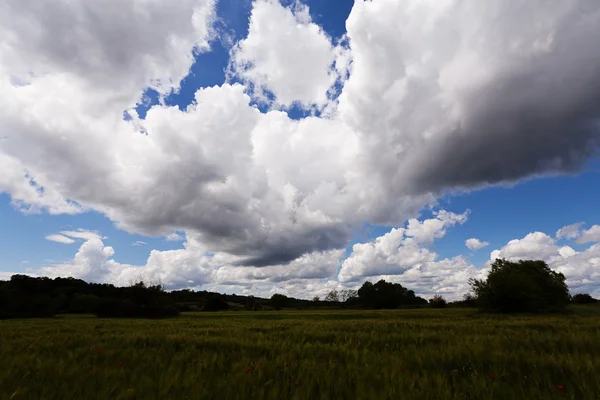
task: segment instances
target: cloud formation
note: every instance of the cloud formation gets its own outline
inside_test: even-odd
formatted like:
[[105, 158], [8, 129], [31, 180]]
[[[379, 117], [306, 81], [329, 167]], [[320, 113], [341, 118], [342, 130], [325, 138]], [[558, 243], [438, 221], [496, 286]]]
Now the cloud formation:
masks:
[[600, 242], [600, 225], [594, 225], [587, 230], [583, 230], [577, 241], [578, 244], [584, 244], [592, 242]]
[[484, 241], [482, 241], [476, 238], [470, 238], [465, 241], [465, 246], [471, 250], [476, 251], [480, 249], [489, 245], [489, 243]]
[[52, 234], [45, 237], [46, 240], [53, 241], [59, 243], [67, 244], [71, 244], [75, 242], [75, 240], [61, 234]]
[[[411, 219], [445, 191], [510, 182], [542, 174], [575, 172], [598, 150], [600, 106], [600, 3], [583, 0], [564, 0], [549, 8], [544, 0], [437, 1], [357, 0], [346, 23], [347, 35], [340, 46], [311, 20], [308, 8], [299, 2], [287, 9], [274, 0], [254, 1], [248, 37], [237, 43], [232, 54], [230, 83], [198, 90], [188, 108], [157, 104], [142, 119], [134, 109], [148, 87], [157, 90], [161, 96], [177, 90], [198, 52], [209, 51], [216, 18], [213, 0], [136, 0], [121, 4], [80, 0], [60, 1], [32, 8], [25, 1], [9, 0], [0, 4], [0, 137], [0, 191], [9, 193], [14, 204], [25, 212], [76, 213], [94, 210], [107, 216], [121, 229], [145, 235], [167, 235], [175, 231], [187, 233], [185, 249], [150, 253], [147, 269], [179, 285], [201, 282], [232, 282], [214, 279], [214, 252], [228, 273], [289, 280], [319, 279], [359, 227], [367, 223], [400, 227], [378, 242], [360, 245], [342, 266], [341, 281], [391, 270], [411, 276], [457, 278], [456, 269], [471, 270], [464, 258], [436, 261], [436, 256], [424, 246], [443, 235], [448, 224], [462, 223], [455, 214], [439, 215], [427, 224]], [[96, 235], [61, 233], [66, 237], [87, 239], [73, 264], [63, 265], [92, 278], [140, 272], [136, 267], [113, 264], [111, 249]], [[535, 233], [498, 251], [525, 255], [530, 248], [547, 258], [555, 253], [553, 241]], [[327, 113], [293, 121], [281, 108], [296, 103], [306, 108], [327, 106]], [[262, 88], [276, 96], [271, 110], [263, 113], [250, 104], [263, 97]], [[593, 226], [578, 239], [592, 241], [597, 237]], [[329, 100], [328, 90], [337, 80], [340, 95]]]
[[467, 223], [469, 212], [459, 214], [440, 210], [431, 218], [423, 220], [411, 219], [402, 228], [393, 228], [388, 233], [364, 243], [355, 243], [349, 256], [345, 257], [344, 250], [317, 251], [299, 257], [289, 263], [260, 267], [239, 265], [239, 257], [222, 252], [209, 252], [191, 236], [187, 237], [182, 249], [162, 251], [151, 250], [145, 265], [120, 264], [115, 258], [114, 248], [104, 245], [101, 236], [90, 237], [82, 245], [71, 261], [48, 265], [38, 270], [29, 270], [33, 275], [71, 276], [97, 282], [108, 282], [120, 285], [127, 285], [140, 279], [150, 282], [161, 282], [169, 289], [190, 288], [255, 295], [267, 297], [277, 293], [309, 299], [316, 295], [323, 296], [331, 290], [355, 289], [367, 280], [374, 282], [381, 279], [400, 283], [426, 298], [439, 293], [451, 300], [459, 299], [470, 290], [468, 283], [469, 278], [485, 279], [491, 263], [498, 257], [510, 260], [531, 259], [543, 259], [554, 269], [564, 273], [572, 293], [589, 293], [600, 297], [600, 240], [579, 252], [567, 245], [559, 246], [558, 240], [542, 232], [532, 232], [522, 238], [510, 240], [506, 245], [491, 252], [489, 261], [479, 266], [473, 264], [463, 254], [442, 258], [431, 249], [437, 239], [441, 239], [454, 225]]
[[579, 231], [584, 224], [584, 222], [578, 222], [578, 223], [567, 225], [559, 229], [556, 233], [555, 237], [558, 239], [568, 239], [570, 240], [575, 239], [580, 236], [581, 232]]
[[253, 94], [268, 103], [267, 91], [273, 94], [275, 104], [288, 107], [296, 102], [306, 107], [316, 106], [322, 108], [328, 100], [327, 92], [337, 78], [333, 65], [335, 56], [332, 43], [324, 31], [317, 25], [312, 22], [308, 7], [299, 2], [295, 3], [293, 8], [283, 7], [278, 0], [254, 0], [249, 25], [248, 36], [237, 44], [232, 51], [231, 72], [244, 80], [254, 89]]

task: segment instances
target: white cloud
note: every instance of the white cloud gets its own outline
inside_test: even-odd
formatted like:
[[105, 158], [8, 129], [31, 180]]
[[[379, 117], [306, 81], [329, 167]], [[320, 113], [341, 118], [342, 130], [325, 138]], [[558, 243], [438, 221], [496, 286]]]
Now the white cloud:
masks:
[[594, 225], [588, 229], [581, 232], [581, 236], [578, 238], [577, 243], [582, 244], [593, 242], [600, 242], [600, 225]]
[[285, 7], [277, 0], [254, 0], [252, 9], [248, 37], [239, 42], [232, 51], [231, 72], [236, 74], [253, 86], [255, 95], [266, 101], [264, 90], [274, 93], [276, 104], [288, 107], [297, 102], [306, 107], [314, 105], [321, 107], [327, 102], [327, 91], [337, 78], [332, 68], [336, 55], [330, 40], [322, 29], [311, 21], [308, 7], [296, 1], [293, 7]]
[[105, 239], [107, 238], [103, 236], [97, 231], [93, 231], [82, 229], [81, 228], [76, 231], [61, 231], [61, 234], [72, 238], [88, 240], [95, 239]]
[[[344, 260], [344, 249], [311, 253], [298, 257], [289, 263], [262, 267], [238, 265], [242, 258], [221, 252], [209, 252], [192, 237], [188, 237], [182, 249], [164, 251], [152, 250], [145, 265], [122, 264], [115, 260], [113, 248], [104, 244], [100, 238], [93, 237], [83, 243], [74, 258], [67, 262], [48, 265], [32, 273], [53, 276], [71, 276], [92, 281], [126, 285], [140, 279], [150, 282], [161, 282], [171, 289], [187, 287], [268, 297], [274, 293], [282, 293], [299, 298], [311, 298], [315, 295], [323, 296], [332, 289], [358, 288], [365, 280], [376, 281], [380, 279], [399, 283], [425, 297], [438, 293], [452, 300], [457, 299], [470, 290], [468, 283], [469, 278], [485, 278], [492, 261], [498, 257], [511, 260], [544, 259], [552, 268], [564, 273], [572, 293], [588, 292], [596, 296], [600, 296], [600, 244], [594, 244], [579, 253], [569, 246], [559, 247], [553, 238], [542, 232], [533, 232], [520, 239], [511, 240], [503, 247], [491, 252], [490, 261], [480, 267], [473, 265], [462, 255], [440, 259], [438, 255], [427, 247], [431, 242], [419, 242], [407, 234], [407, 228], [394, 228], [389, 232], [366, 243], [355, 244], [350, 255]], [[436, 219], [441, 217], [451, 225], [466, 218], [466, 214], [439, 212]], [[432, 226], [431, 220], [417, 221], [422, 226]], [[437, 225], [437, 232], [445, 232], [446, 225]], [[437, 239], [444, 235], [432, 234]]]
[[571, 240], [579, 237], [581, 227], [585, 224], [583, 222], [576, 223], [564, 226], [557, 231], [555, 237], [558, 239], [567, 239]]
[[110, 265], [109, 258], [114, 255], [114, 249], [109, 246], [104, 246], [104, 243], [98, 238], [93, 238], [84, 242], [74, 257], [70, 262], [42, 267], [39, 272], [43, 275], [54, 277], [60, 276], [63, 277], [74, 277], [93, 282], [98, 282], [103, 281], [108, 278], [107, 274], [110, 270]]
[[224, 253], [208, 253], [197, 243], [192, 240], [185, 241], [183, 249], [163, 251], [152, 250], [145, 265], [132, 265], [119, 263], [113, 259], [114, 251], [112, 247], [105, 245], [100, 238], [92, 238], [83, 243], [74, 258], [68, 262], [49, 265], [39, 269], [41, 274], [51, 276], [70, 276], [96, 282], [108, 282], [119, 285], [127, 285], [140, 279], [150, 282], [160, 281], [169, 288], [193, 287], [234, 286], [239, 290], [252, 291], [256, 285], [275, 291], [279, 282], [287, 286], [289, 282], [297, 284], [313, 282], [313, 286], [320, 280], [332, 277], [336, 272], [344, 251], [338, 250], [307, 254], [285, 265], [276, 265], [260, 268], [250, 266], [246, 267], [235, 266], [239, 259]]
[[141, 241], [140, 242], [139, 240], [134, 242], [133, 241], [132, 246], [144, 246], [148, 244], [147, 242]]
[[[384, 276], [394, 281], [407, 279], [421, 291], [433, 290], [451, 291], [449, 285], [454, 285], [456, 276], [464, 276], [456, 271], [457, 265], [461, 265], [468, 269], [470, 274], [475, 272], [474, 267], [461, 258], [449, 259], [437, 261], [437, 254], [423, 246], [432, 244], [434, 240], [444, 236], [447, 228], [466, 221], [469, 213], [457, 214], [442, 210], [434, 214], [435, 218], [419, 221], [413, 218], [409, 221], [406, 228], [393, 229], [388, 233], [367, 243], [358, 243], [353, 246], [351, 254], [344, 261], [338, 276], [339, 282], [360, 282], [371, 276], [378, 279]], [[425, 288], [424, 281], [429, 281], [430, 290]], [[454, 270], [453, 274], [447, 274], [443, 271]], [[435, 277], [436, 269], [440, 273]]]
[[558, 252], [558, 248], [554, 239], [546, 234], [541, 232], [528, 233], [524, 238], [511, 240], [502, 249], [492, 251], [491, 254], [490, 259], [502, 258], [514, 260], [523, 259], [539, 259], [546, 260]]
[[66, 236], [59, 234], [52, 234], [45, 237], [46, 240], [57, 242], [59, 243], [70, 244], [75, 242], [74, 240]]
[[476, 251], [480, 249], [489, 245], [489, 243], [484, 241], [482, 241], [476, 238], [470, 238], [465, 241], [465, 246], [471, 250]]
[[165, 236], [165, 240], [170, 241], [181, 241], [185, 239], [184, 237], [175, 232], [170, 232]]

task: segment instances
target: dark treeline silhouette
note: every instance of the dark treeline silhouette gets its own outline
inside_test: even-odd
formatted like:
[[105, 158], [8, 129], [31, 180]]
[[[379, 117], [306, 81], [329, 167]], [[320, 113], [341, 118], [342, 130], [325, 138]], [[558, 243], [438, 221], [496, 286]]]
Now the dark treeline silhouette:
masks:
[[59, 313], [92, 313], [102, 317], [126, 317], [159, 318], [178, 316], [180, 312], [175, 308], [172, 300], [160, 285], [148, 286], [141, 281], [128, 287], [118, 287], [108, 284], [88, 283], [80, 279], [68, 278], [62, 278], [32, 277], [24, 275], [13, 275], [9, 281], [4, 282], [0, 281], [0, 318], [16, 318], [49, 317]]
[[563, 274], [551, 270], [545, 262], [528, 260], [515, 262], [499, 259], [492, 264], [488, 277], [484, 280], [469, 280], [473, 292], [465, 295], [461, 301], [448, 302], [439, 294], [434, 296], [428, 301], [400, 284], [381, 280], [375, 283], [367, 281], [357, 290], [331, 290], [322, 301], [318, 296], [308, 300], [292, 298], [278, 293], [273, 295], [270, 299], [187, 289], [166, 292], [160, 284], [148, 285], [141, 281], [126, 287], [116, 287], [110, 284], [88, 283], [76, 278], [62, 278], [32, 277], [24, 275], [13, 275], [9, 281], [0, 281], [0, 318], [19, 318], [48, 317], [64, 313], [92, 313], [100, 317], [143, 318], [159, 318], [174, 317], [185, 311], [259, 310], [264, 309], [349, 308], [378, 309], [415, 308], [476, 307], [485, 312], [551, 312], [562, 311], [570, 304], [588, 304], [599, 302], [588, 294], [577, 294], [571, 297]]

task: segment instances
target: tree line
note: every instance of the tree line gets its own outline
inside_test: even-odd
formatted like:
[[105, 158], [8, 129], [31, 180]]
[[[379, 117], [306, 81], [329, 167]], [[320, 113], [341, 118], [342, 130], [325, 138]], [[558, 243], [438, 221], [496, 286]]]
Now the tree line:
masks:
[[182, 290], [165, 291], [162, 285], [139, 282], [121, 288], [110, 284], [88, 283], [82, 280], [73, 278], [62, 278], [32, 277], [24, 275], [13, 275], [9, 281], [0, 281], [0, 318], [18, 318], [49, 317], [63, 313], [92, 313], [100, 317], [123, 318], [158, 318], [175, 317], [185, 311], [252, 310], [294, 308], [298, 309], [336, 307], [346, 308], [385, 309], [431, 307], [478, 307], [481, 311], [502, 313], [525, 312], [560, 312], [565, 310], [570, 303], [586, 304], [599, 302], [588, 294], [570, 295], [564, 275], [553, 270], [542, 260], [523, 260], [516, 262], [499, 259], [493, 263], [486, 279], [472, 279], [468, 282], [472, 290], [462, 300], [450, 302], [438, 294], [427, 300], [399, 284], [381, 280], [375, 283], [367, 281], [357, 290], [332, 290], [322, 299], [315, 297], [311, 300], [297, 299], [277, 293], [269, 299], [251, 296], [244, 296], [186, 289]]

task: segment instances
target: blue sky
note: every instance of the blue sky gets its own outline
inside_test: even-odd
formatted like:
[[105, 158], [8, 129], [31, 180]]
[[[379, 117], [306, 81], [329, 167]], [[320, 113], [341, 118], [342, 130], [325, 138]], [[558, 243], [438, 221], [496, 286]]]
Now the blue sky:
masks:
[[[438, 200], [435, 209], [444, 209], [459, 214], [468, 209], [470, 213], [467, 222], [449, 228], [446, 235], [429, 247], [443, 259], [463, 254], [472, 264], [479, 266], [488, 261], [492, 250], [502, 248], [509, 240], [522, 238], [535, 230], [553, 236], [560, 227], [585, 220], [585, 228], [600, 223], [600, 213], [598, 208], [600, 168], [600, 162], [593, 160], [587, 162], [579, 173], [527, 179], [511, 186], [492, 186], [459, 194], [451, 192]], [[12, 206], [9, 194], [0, 192], [0, 271], [23, 272], [71, 260], [83, 242], [80, 238], [70, 245], [45, 240], [46, 236], [68, 230], [84, 229], [101, 232], [105, 246], [114, 247], [116, 261], [123, 264], [144, 265], [152, 249], [162, 251], [182, 248], [184, 241], [168, 241], [163, 237], [151, 237], [128, 233], [117, 228], [113, 221], [95, 210], [76, 215], [51, 215], [47, 212], [27, 215]], [[200, 88], [223, 85], [227, 80], [226, 72], [230, 58], [230, 46], [248, 35], [248, 23], [253, 4], [250, 0], [222, 0], [217, 3], [217, 37], [211, 41], [211, 50], [197, 55], [188, 75], [181, 83], [180, 90], [165, 97], [165, 105], [177, 106], [184, 111], [193, 101], [195, 92]], [[354, 0], [307, 0], [302, 3], [310, 7], [311, 20], [323, 29], [334, 44], [346, 33], [346, 20], [354, 4]], [[367, 225], [365, 229], [356, 231], [347, 248], [348, 255], [354, 243], [367, 242], [389, 232], [392, 227]], [[148, 88], [136, 108], [142, 120], [150, 107], [159, 104], [159, 94]], [[464, 246], [467, 238], [477, 238], [490, 245], [478, 251], [470, 251]], [[297, 105], [288, 110], [290, 118], [301, 119], [309, 113]], [[434, 214], [425, 208], [419, 219], [431, 218]], [[574, 243], [568, 244], [577, 251], [584, 251], [586, 246]], [[253, 100], [263, 113], [269, 106]], [[233, 74], [228, 82], [243, 82]], [[293, 1], [282, 1], [283, 6], [293, 6]], [[133, 243], [142, 241], [146, 244], [134, 246]]]

